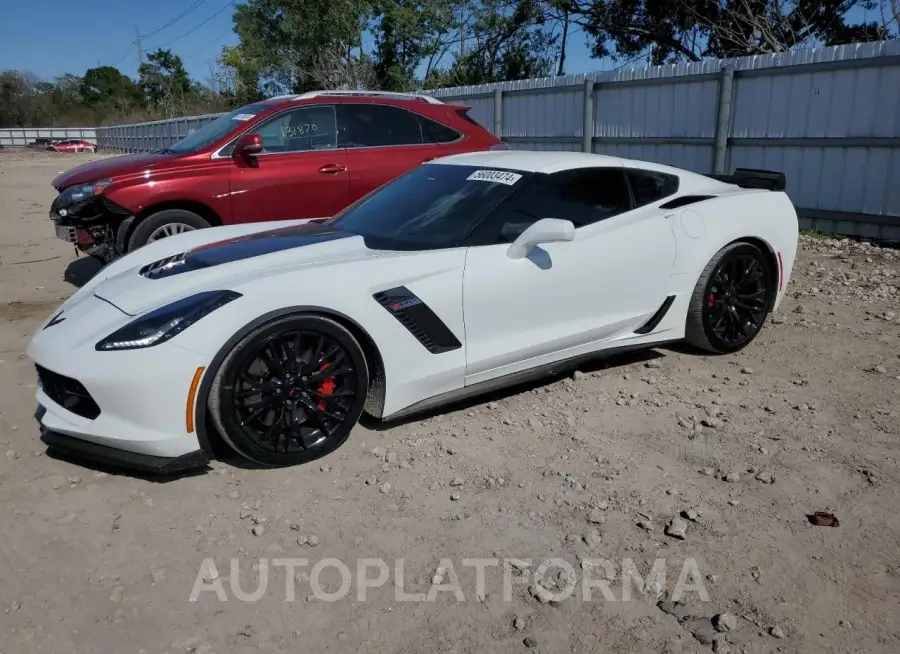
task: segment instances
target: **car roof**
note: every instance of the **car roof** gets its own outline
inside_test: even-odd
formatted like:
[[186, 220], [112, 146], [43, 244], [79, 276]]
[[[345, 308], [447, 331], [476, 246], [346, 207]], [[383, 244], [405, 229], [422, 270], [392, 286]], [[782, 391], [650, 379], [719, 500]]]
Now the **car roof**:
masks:
[[466, 105], [461, 105], [457, 103], [447, 103], [426, 94], [378, 91], [328, 90], [321, 90], [297, 94], [290, 94], [271, 97], [254, 104], [280, 107], [287, 104], [306, 104], [326, 101], [330, 103], [357, 103], [388, 104], [397, 106], [418, 107], [428, 106], [432, 107], [443, 106], [457, 108], [470, 108]]
[[591, 167], [621, 166], [665, 173], [680, 177], [684, 186], [688, 183], [691, 188], [732, 188], [729, 185], [701, 174], [662, 164], [599, 154], [564, 151], [545, 151], [508, 150], [504, 151], [475, 152], [452, 155], [432, 160], [425, 165], [443, 164], [467, 166], [483, 166], [549, 174], [566, 170]]
[[560, 151], [537, 151], [508, 150], [504, 151], [476, 152], [453, 155], [432, 160], [432, 164], [445, 164], [471, 166], [488, 166], [505, 168], [528, 172], [551, 173], [574, 168], [623, 165], [623, 160], [617, 157], [587, 153]]

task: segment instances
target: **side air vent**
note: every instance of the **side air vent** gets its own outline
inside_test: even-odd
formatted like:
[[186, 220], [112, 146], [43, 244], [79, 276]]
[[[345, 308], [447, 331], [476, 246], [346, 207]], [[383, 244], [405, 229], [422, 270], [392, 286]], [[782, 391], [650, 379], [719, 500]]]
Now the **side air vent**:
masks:
[[684, 195], [660, 205], [660, 208], [667, 209], [673, 209], [704, 201], [717, 197], [710, 195]]
[[668, 296], [659, 308], [649, 320], [643, 325], [635, 330], [635, 334], [649, 334], [658, 326], [663, 319], [674, 302], [675, 296]]
[[400, 286], [373, 294], [374, 299], [390, 313], [431, 353], [437, 354], [461, 348], [461, 343], [443, 321], [417, 296], [404, 286]]
[[158, 260], [146, 265], [140, 269], [139, 274], [149, 279], [157, 279], [168, 276], [177, 272], [177, 268], [185, 263], [187, 253], [183, 252], [178, 254]]

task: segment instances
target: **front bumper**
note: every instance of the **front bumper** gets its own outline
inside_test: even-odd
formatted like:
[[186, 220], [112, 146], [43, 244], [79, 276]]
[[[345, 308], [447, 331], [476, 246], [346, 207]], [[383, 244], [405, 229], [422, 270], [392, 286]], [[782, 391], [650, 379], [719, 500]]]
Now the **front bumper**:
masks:
[[[205, 451], [200, 450], [176, 457], [163, 457], [137, 453], [100, 445], [46, 429], [41, 424], [41, 439], [48, 448], [69, 456], [106, 465], [163, 475], [186, 471], [205, 466], [210, 461]], [[39, 404], [36, 414], [39, 423], [45, 409]]]
[[127, 319], [121, 312], [96, 298], [90, 297], [67, 308], [58, 323], [42, 326], [29, 346], [27, 354], [37, 367], [39, 384], [35, 395], [40, 409], [36, 415], [47, 443], [60, 450], [67, 450], [82, 456], [147, 470], [183, 469], [186, 464], [199, 465], [208, 460], [207, 441], [187, 419], [188, 412], [196, 419], [196, 399], [191, 389], [197, 370], [209, 366], [209, 357], [168, 343], [145, 349], [119, 352], [98, 352], [93, 348], [98, 335], [107, 333]]

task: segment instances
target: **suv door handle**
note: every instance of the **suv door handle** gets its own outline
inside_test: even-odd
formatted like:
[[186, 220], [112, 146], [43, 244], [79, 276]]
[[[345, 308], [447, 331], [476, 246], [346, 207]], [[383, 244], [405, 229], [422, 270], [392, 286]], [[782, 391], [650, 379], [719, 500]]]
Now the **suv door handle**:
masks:
[[319, 172], [325, 174], [334, 174], [342, 172], [346, 170], [346, 167], [336, 164], [327, 164], [322, 166], [318, 170]]

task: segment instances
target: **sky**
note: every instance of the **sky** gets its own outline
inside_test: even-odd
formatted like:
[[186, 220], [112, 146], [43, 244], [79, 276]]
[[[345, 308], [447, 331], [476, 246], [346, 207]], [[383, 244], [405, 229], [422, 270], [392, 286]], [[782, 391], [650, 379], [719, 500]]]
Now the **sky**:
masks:
[[[0, 39], [0, 70], [9, 69], [32, 72], [46, 81], [67, 73], [82, 76], [87, 69], [101, 65], [114, 65], [128, 76], [137, 77], [138, 51], [135, 46], [136, 32], [141, 34], [141, 46], [145, 53], [159, 47], [168, 48], [181, 57], [188, 72], [196, 81], [205, 82], [210, 75], [210, 68], [224, 45], [237, 44], [237, 36], [232, 32], [232, 0], [26, 0], [18, 2], [11, 0], [2, 11], [4, 22]], [[591, 72], [616, 66], [616, 62], [592, 60], [583, 33], [570, 35], [565, 73], [573, 74]]]
[[[87, 69], [101, 65], [117, 66], [125, 75], [137, 77], [138, 53], [134, 46], [136, 30], [142, 35], [142, 46], [145, 53], [160, 47], [168, 48], [181, 57], [190, 76], [203, 83], [209, 76], [211, 64], [220, 53], [222, 46], [238, 43], [232, 28], [232, 9], [230, 0], [28, 0], [17, 2], [13, 0], [3, 8], [4, 25], [0, 39], [0, 70], [9, 69], [28, 71], [48, 80], [67, 73], [82, 76]], [[599, 63], [590, 59], [582, 34], [570, 38], [566, 73], [581, 73], [600, 69]], [[180, 15], [197, 2], [201, 3], [179, 19]]]

